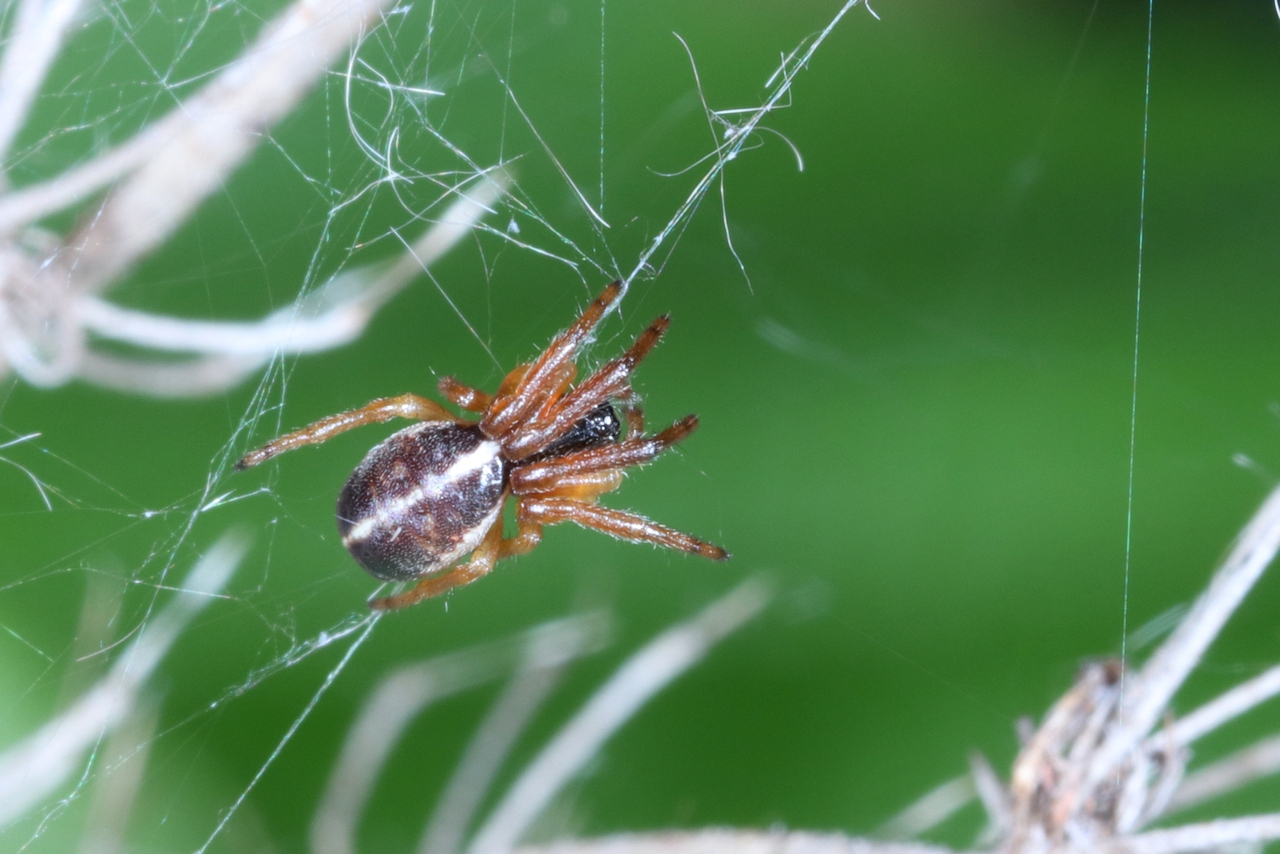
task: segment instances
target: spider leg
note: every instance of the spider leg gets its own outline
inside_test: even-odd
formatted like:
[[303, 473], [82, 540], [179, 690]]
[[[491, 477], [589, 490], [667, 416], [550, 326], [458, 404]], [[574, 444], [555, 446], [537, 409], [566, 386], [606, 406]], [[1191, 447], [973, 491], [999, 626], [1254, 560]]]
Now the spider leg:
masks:
[[515, 468], [511, 475], [511, 489], [518, 495], [533, 493], [554, 494], [560, 484], [571, 478], [590, 473], [641, 465], [649, 462], [693, 432], [698, 426], [697, 416], [689, 415], [654, 436], [630, 438], [615, 443], [576, 452]]
[[501, 520], [496, 521], [487, 533], [480, 546], [473, 552], [469, 562], [450, 571], [424, 579], [411, 589], [400, 594], [373, 600], [369, 603], [371, 608], [384, 611], [403, 608], [472, 582], [487, 574], [497, 562], [507, 557], [525, 554], [532, 550], [541, 542], [543, 525], [531, 517], [521, 500], [516, 500], [517, 535], [508, 539], [503, 538]]
[[516, 365], [505, 377], [493, 397], [500, 398], [511, 394], [518, 386], [531, 366], [527, 363]]
[[534, 549], [541, 541], [542, 537], [543, 525], [529, 516], [528, 510], [525, 506], [523, 499], [517, 496], [515, 505], [517, 532], [514, 537], [502, 540], [502, 557], [526, 554]]
[[478, 414], [482, 414], [491, 406], [494, 399], [492, 395], [461, 383], [451, 376], [446, 376], [439, 379], [437, 387], [441, 395], [452, 403], [466, 411]]
[[635, 514], [603, 507], [568, 498], [529, 496], [523, 499], [522, 503], [530, 519], [545, 525], [569, 521], [628, 541], [643, 542], [696, 554], [717, 561], [727, 560], [730, 556], [724, 549], [662, 525]]
[[621, 283], [615, 282], [607, 286], [600, 296], [592, 302], [575, 323], [556, 337], [542, 354], [532, 363], [510, 392], [500, 393], [489, 411], [481, 421], [481, 427], [485, 434], [494, 438], [502, 438], [531, 415], [556, 388], [568, 384], [564, 374], [566, 365], [571, 366], [576, 353], [602, 319], [606, 310], [616, 303], [620, 293]]
[[505, 556], [503, 552], [502, 526], [500, 518], [491, 527], [467, 563], [446, 572], [425, 578], [412, 588], [399, 594], [369, 601], [370, 608], [381, 611], [396, 610], [442, 594], [453, 589], [470, 583], [489, 573], [497, 561]]
[[399, 417], [420, 421], [452, 421], [456, 423], [466, 423], [436, 403], [412, 394], [375, 400], [363, 407], [324, 418], [304, 428], [277, 438], [260, 448], [247, 454], [236, 463], [236, 469], [241, 470], [255, 466], [273, 457], [302, 446], [322, 443], [339, 434], [364, 425], [383, 422]]
[[623, 405], [623, 415], [626, 420], [628, 437], [636, 437], [643, 434], [645, 422], [643, 409], [638, 402], [628, 402]]
[[623, 355], [606, 363], [571, 391], [552, 404], [548, 411], [516, 428], [504, 446], [509, 459], [520, 459], [543, 450], [605, 400], [631, 395], [629, 376], [656, 345], [669, 325], [670, 319], [667, 314], [655, 320]]

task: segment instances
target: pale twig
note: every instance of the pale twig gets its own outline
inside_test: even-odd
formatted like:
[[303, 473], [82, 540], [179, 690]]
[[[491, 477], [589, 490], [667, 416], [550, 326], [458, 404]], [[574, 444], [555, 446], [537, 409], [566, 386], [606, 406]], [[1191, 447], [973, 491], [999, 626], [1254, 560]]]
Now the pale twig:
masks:
[[74, 166], [43, 182], [13, 190], [0, 199], [0, 235], [11, 237], [42, 219], [67, 208], [114, 183], [137, 168], [163, 144], [164, 138], [153, 132], [153, 126], [141, 131], [119, 145], [103, 152], [87, 162]]
[[1187, 746], [1231, 720], [1280, 693], [1280, 666], [1276, 666], [1226, 692], [1217, 698], [1176, 721], [1169, 729], [1168, 737], [1177, 747]]
[[[96, 190], [102, 179], [128, 176], [68, 243], [75, 260], [65, 266], [74, 270], [73, 288], [82, 292], [98, 291], [166, 239], [202, 200], [219, 187], [225, 178], [263, 138], [263, 131], [291, 110], [344, 49], [350, 48], [366, 28], [374, 23], [391, 0], [297, 0], [263, 28], [256, 41], [203, 88], [125, 144], [98, 159], [112, 164], [104, 169], [92, 163], [80, 168], [94, 171], [97, 181], [74, 181], [78, 192], [58, 194], [62, 204], [73, 202], [79, 194]], [[35, 203], [37, 187], [13, 195], [0, 210], [0, 232], [12, 232], [55, 209], [46, 201]]]
[[968, 756], [974, 788], [986, 812], [988, 821], [981, 835], [979, 844], [996, 841], [1008, 835], [1013, 825], [1013, 808], [1006, 788], [990, 763], [981, 753], [973, 752]]
[[472, 854], [498, 854], [514, 847], [565, 785], [587, 764], [609, 737], [670, 682], [701, 660], [714, 645], [761, 611], [770, 599], [770, 590], [760, 579], [750, 579], [707, 607], [695, 617], [664, 632], [627, 660], [540, 752], [517, 779], [476, 834], [469, 849]]
[[531, 645], [518, 671], [486, 715], [456, 766], [425, 828], [417, 849], [419, 854], [455, 854], [460, 851], [468, 828], [492, 782], [519, 735], [557, 682], [564, 662], [560, 661], [548, 667], [546, 652]]
[[1181, 854], [1185, 852], [1207, 851], [1241, 845], [1258, 845], [1280, 838], [1280, 812], [1235, 819], [1225, 819], [1167, 829], [1157, 830], [1118, 839], [1105, 846], [1107, 854]]
[[1233, 548], [1184, 620], [1126, 687], [1118, 723], [1108, 734], [1106, 740], [1091, 761], [1084, 789], [1092, 790], [1118, 767], [1131, 752], [1140, 749], [1142, 740], [1158, 721], [1174, 695], [1274, 556], [1280, 545], [1280, 492], [1280, 487], [1272, 492], [1239, 536]]
[[218, 393], [234, 385], [255, 372], [264, 362], [259, 358], [209, 357], [173, 364], [156, 361], [129, 358], [90, 351], [81, 356], [78, 374], [80, 378], [105, 388], [155, 397], [176, 399], [199, 397]]
[[82, 0], [23, 0], [19, 4], [13, 28], [7, 35], [3, 59], [0, 63], [0, 164], [6, 160], [14, 139], [24, 124], [36, 95], [64, 41], [68, 30], [79, 16]]
[[434, 701], [487, 681], [506, 671], [520, 651], [534, 645], [540, 650], [538, 661], [551, 667], [599, 646], [608, 628], [604, 616], [596, 614], [545, 624], [514, 638], [479, 646], [397, 669], [380, 682], [363, 705], [349, 731], [311, 823], [310, 834], [311, 854], [352, 854], [356, 851], [355, 838], [359, 820], [381, 769], [409, 723]]
[[[0, 371], [9, 366], [34, 385], [55, 386], [78, 376], [112, 387], [167, 396], [207, 393], [231, 386], [274, 355], [332, 348], [357, 338], [374, 312], [421, 269], [459, 240], [504, 192], [509, 179], [499, 170], [479, 174], [479, 184], [464, 193], [410, 253], [416, 257], [387, 266], [383, 277], [335, 302], [328, 287], [259, 323], [203, 323], [119, 309], [94, 297], [164, 242], [264, 137], [262, 133], [292, 109], [342, 51], [351, 48], [392, 0], [298, 0], [262, 29], [256, 41], [203, 88], [125, 143], [49, 182], [11, 194], [0, 203], [0, 232], [10, 239], [0, 255]], [[114, 182], [119, 182], [98, 208], [60, 247], [35, 255], [15, 243], [23, 227]], [[177, 364], [129, 358], [87, 349], [84, 339], [86, 330], [102, 337], [168, 352], [197, 353], [205, 358]]]
[[394, 262], [344, 272], [318, 290], [256, 322], [196, 321], [124, 309], [93, 296], [82, 297], [78, 313], [85, 328], [97, 335], [131, 345], [165, 351], [263, 359], [282, 354], [319, 352], [346, 344], [358, 338], [374, 313], [471, 231], [477, 220], [502, 196], [510, 179], [501, 171], [485, 177], [470, 190], [459, 192], [459, 197], [436, 222]]
[[175, 363], [131, 358], [88, 350], [81, 357], [80, 376], [102, 386], [161, 397], [192, 397], [224, 391], [277, 356], [316, 352], [341, 346], [357, 339], [378, 310], [471, 231], [477, 222], [505, 192], [511, 180], [505, 170], [492, 170], [469, 188], [459, 191], [457, 198], [397, 260], [346, 271], [298, 301], [255, 322], [196, 321], [121, 308], [90, 294], [79, 297], [76, 314], [85, 329], [99, 336], [139, 347], [169, 352], [205, 354], [200, 358]]
[[375, 22], [393, 0], [297, 0], [263, 28], [257, 39], [205, 86], [149, 129], [165, 141], [112, 191], [97, 212], [67, 242], [71, 255], [63, 263], [74, 270], [74, 285], [80, 292], [96, 292], [132, 267], [135, 262], [164, 242], [202, 200], [213, 193], [263, 138], [263, 131], [288, 113], [343, 51], [351, 49], [363, 31]]
[[904, 842], [883, 842], [844, 836], [840, 834], [777, 830], [746, 830], [717, 828], [693, 831], [663, 832], [648, 834], [620, 834], [594, 839], [560, 841], [544, 845], [517, 848], [518, 854], [952, 854], [951, 850], [941, 846]]
[[1167, 727], [1161, 731], [1164, 740], [1161, 744], [1156, 738], [1148, 741], [1156, 741], [1151, 750], [1143, 752], [1145, 766], [1141, 773], [1155, 772], [1154, 784], [1144, 798], [1136, 798], [1139, 816], [1127, 830], [1133, 830], [1146, 825], [1164, 815], [1174, 793], [1183, 780], [1189, 751], [1174, 742]]
[[977, 797], [977, 791], [972, 774], [964, 774], [948, 781], [927, 792], [884, 824], [876, 835], [881, 838], [891, 840], [910, 839], [922, 835], [945, 821]]
[[1258, 779], [1280, 773], [1280, 735], [1274, 735], [1261, 740], [1222, 759], [1188, 774], [1174, 792], [1167, 806], [1166, 813], [1171, 813], [1191, 807], [1238, 789]]
[[379, 773], [408, 724], [434, 701], [497, 677], [503, 669], [505, 656], [491, 646], [399, 668], [381, 680], [364, 703], [348, 733], [311, 823], [310, 840], [312, 854], [355, 854], [358, 823]]
[[149, 622], [101, 680], [85, 692], [74, 703], [27, 738], [0, 754], [0, 827], [5, 826], [40, 803], [68, 779], [90, 749], [129, 716], [135, 705], [137, 694], [186, 626], [222, 589], [247, 551], [247, 541], [237, 534], [226, 534], [202, 557], [182, 584], [182, 591]]
[[112, 735], [107, 747], [107, 760], [101, 772], [90, 803], [78, 854], [122, 854], [127, 851], [124, 838], [129, 818], [143, 780], [149, 750], [158, 719], [158, 711], [153, 704], [145, 704], [130, 716], [128, 722]]

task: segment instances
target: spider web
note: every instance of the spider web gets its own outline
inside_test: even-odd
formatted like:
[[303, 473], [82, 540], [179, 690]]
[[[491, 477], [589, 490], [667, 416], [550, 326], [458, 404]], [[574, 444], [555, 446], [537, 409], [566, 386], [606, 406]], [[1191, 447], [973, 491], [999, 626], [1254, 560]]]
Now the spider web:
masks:
[[[527, 335], [530, 297], [545, 306], [553, 330], [585, 295], [631, 268], [627, 286], [656, 276], [725, 165], [758, 141], [754, 128], [787, 98], [792, 81], [852, 3], [783, 57], [756, 112], [678, 116], [702, 135], [687, 179], [664, 191], [675, 204], [607, 207], [608, 8], [581, 24], [568, 9], [431, 4], [382, 7], [350, 32], [351, 47], [325, 70], [300, 105], [261, 129], [261, 143], [222, 181], [193, 224], [172, 227], [175, 239], [135, 258], [142, 267], [124, 283], [79, 298], [84, 340], [32, 343], [8, 325], [8, 366], [38, 385], [60, 385], [58, 349], [90, 350], [82, 380], [168, 398], [193, 390], [220, 393], [267, 361], [250, 393], [227, 393], [214, 429], [177, 427], [213, 453], [205, 476], [170, 475], [164, 447], [126, 473], [85, 463], [93, 452], [58, 453], [66, 438], [46, 432], [8, 432], [0, 445], [9, 517], [37, 529], [3, 587], [16, 609], [31, 598], [56, 602], [54, 625], [38, 625], [11, 611], [0, 622], [25, 661], [13, 666], [7, 709], [3, 835], [12, 850], [111, 850], [123, 844], [170, 850], [235, 850], [270, 837], [262, 810], [300, 771], [274, 769], [302, 730], [330, 727], [316, 710], [366, 644], [404, 642], [360, 606], [368, 591], [346, 576], [349, 566], [296, 549], [317, 533], [295, 506], [321, 503], [310, 486], [294, 493], [276, 469], [257, 479], [231, 474], [235, 457], [289, 425], [297, 408], [325, 395], [325, 377], [343, 373], [345, 356], [300, 389], [298, 356], [350, 341], [414, 277], [432, 347], [405, 358], [434, 361], [448, 350], [464, 353], [458, 368], [491, 379], [529, 349], [524, 339], [508, 345], [498, 325]], [[302, 7], [236, 3], [190, 7], [125, 1], [94, 7], [22, 4], [9, 11], [9, 55], [20, 53], [35, 16], [63, 43], [39, 88], [29, 119], [17, 125], [6, 167], [13, 186], [39, 187], [67, 163], [90, 162], [62, 182], [71, 185], [96, 168], [140, 175], [179, 144], [150, 149], [144, 133], [181, 113], [217, 160], [218, 122], [201, 124], [198, 104], [221, 85], [243, 99], [252, 88], [234, 79]], [[510, 621], [488, 621], [434, 640], [454, 648], [560, 615], [562, 603]], [[182, 196], [202, 164], [190, 155], [177, 176], [157, 184], [128, 227]], [[23, 237], [38, 249], [77, 222], [28, 188], [18, 196], [50, 229]], [[715, 637], [759, 608], [759, 594], [749, 591], [699, 622]], [[513, 653], [482, 646], [462, 655], [471, 682], [494, 680]], [[591, 618], [558, 644], [553, 666], [600, 645], [599, 617]], [[553, 48], [559, 39], [579, 39], [594, 28], [595, 49], [563, 57]], [[516, 277], [559, 278], [555, 291], [511, 289]], [[20, 422], [21, 385], [5, 390], [5, 418]], [[267, 87], [294, 87], [278, 69], [258, 72]], [[391, 341], [406, 332], [374, 321], [374, 334]], [[654, 683], [654, 690], [704, 653], [685, 651], [687, 662]], [[430, 380], [416, 363], [407, 372], [415, 388]], [[300, 690], [305, 697], [272, 702], [269, 692]], [[88, 423], [112, 419], [85, 400]], [[669, 60], [689, 80], [678, 42]], [[240, 758], [219, 763], [225, 738]], [[413, 650], [437, 649], [430, 636], [417, 637]], [[438, 266], [444, 248], [461, 240], [462, 248]], [[511, 643], [538, 650], [537, 634]], [[96, 216], [129, 194], [127, 183]], [[638, 213], [663, 225], [635, 225]], [[392, 371], [377, 383], [402, 382]]]
[[[627, 657], [759, 565], [782, 567], [787, 583], [772, 634], [716, 671], [718, 683], [657, 720], [682, 739], [659, 760], [631, 754], [617, 780], [596, 780], [585, 808], [570, 794], [545, 805], [534, 837], [677, 824], [868, 826], [955, 770], [936, 763], [979, 745], [1003, 762], [1012, 717], [1042, 710], [1080, 657], [1119, 649], [1125, 463], [1136, 463], [1133, 628], [1189, 597], [1271, 473], [1267, 334], [1250, 322], [1272, 306], [1254, 287], [1236, 286], [1213, 325], [1234, 330], [1186, 344], [1225, 352], [1211, 376], [1240, 376], [1230, 396], [1168, 352], [1192, 324], [1162, 326], [1157, 275], [1132, 458], [1127, 456], [1137, 130], [1141, 74], [1113, 72], [1107, 62], [1140, 56], [1139, 24], [1076, 7], [1045, 20], [1044, 61], [1022, 58], [991, 22], [895, 9], [902, 31], [834, 8], [808, 8], [782, 24], [639, 15], [616, 6], [427, 3], [386, 7], [366, 26], [181, 229], [100, 297], [119, 309], [221, 325], [170, 327], [173, 337], [271, 340], [264, 362], [219, 350], [211, 382], [248, 377], [202, 402], [158, 403], [74, 384], [43, 392], [11, 380], [0, 396], [0, 511], [14, 543], [0, 579], [1, 744], [43, 746], [19, 787], [35, 794], [0, 834], [10, 850], [222, 850], [333, 850], [354, 822], [362, 849], [415, 848], [436, 799], [463, 758], [475, 721], [524, 716], [528, 727], [471, 811], [505, 816], [502, 795]], [[376, 438], [358, 434], [245, 475], [230, 470], [239, 454], [281, 431], [378, 396], [431, 389], [438, 371], [489, 388], [615, 276], [633, 289], [588, 358], [607, 358], [657, 312], [675, 311], [674, 333], [640, 378], [655, 426], [696, 408], [709, 426], [652, 484], [639, 477], [623, 497], [654, 516], [713, 533], [737, 514], [777, 543], [727, 571], [617, 556], [620, 547], [568, 531], [474, 593], [380, 621], [362, 610], [371, 584], [345, 560], [329, 526], [335, 482]], [[5, 161], [10, 185], [25, 189], [121, 144], [186, 103], [234, 63], [284, 7], [242, 3], [112, 2], [82, 9]], [[437, 717], [400, 705], [403, 738], [387, 753], [364, 794], [331, 790], [361, 706], [422, 659], [442, 701]], [[1199, 431], [1195, 462], [1221, 500], [1189, 521], [1162, 498], [1159, 468]], [[130, 340], [88, 335], [103, 357], [185, 368], [209, 351], [157, 354], [139, 341], [162, 332], [96, 306], [142, 331]], [[962, 91], [900, 79], [914, 50], [966, 69]], [[1103, 102], [1126, 133], [1075, 133], [1098, 80], [1132, 87]], [[1261, 669], [1275, 654], [1244, 642], [1209, 668], [1211, 684]], [[1048, 219], [1080, 230], [1070, 248], [1025, 224], [1048, 209], [1037, 193], [1090, 214]], [[813, 733], [742, 757], [704, 745], [770, 740], [769, 714]], [[744, 482], [718, 475], [747, 461], [778, 487], [778, 498], [720, 499]], [[1238, 234], [1262, 229], [1275, 209], [1242, 190], [1227, 220]], [[520, 664], [547, 623], [574, 614], [550, 664]], [[469, 228], [447, 255], [429, 255], [421, 236], [465, 213]], [[1012, 129], [979, 138], [941, 104], [944, 96]], [[1082, 201], [1064, 186], [1102, 161], [1121, 176]], [[618, 602], [610, 651], [570, 671], [565, 661], [600, 649], [607, 633], [593, 607]], [[1153, 178], [1160, 179], [1160, 38], [1156, 30]], [[70, 233], [90, 205], [40, 218], [51, 235]], [[1024, 107], [1020, 125], [975, 92], [984, 85]], [[338, 833], [317, 836], [315, 816], [349, 810], [363, 806]], [[758, 780], [779, 775], [810, 779], [791, 801]], [[1148, 254], [1155, 271], [1181, 239], [1155, 231]], [[978, 412], [961, 403], [1002, 384], [1018, 391]], [[718, 731], [698, 711], [757, 707]], [[443, 851], [480, 827], [432, 826]], [[888, 732], [910, 733], [928, 757], [885, 747]], [[1144, 422], [1187, 424], [1169, 444], [1144, 433]], [[679, 793], [631, 803], [634, 791], [665, 787], [675, 767]], [[1115, 242], [1084, 222], [1114, 208]], [[734, 210], [774, 209], [771, 234]], [[1098, 464], [1073, 480], [1073, 441]], [[1245, 480], [1221, 462], [1235, 453], [1262, 476]], [[1156, 518], [1181, 520], [1187, 541], [1153, 530]], [[853, 533], [814, 542], [814, 519]], [[710, 432], [717, 421], [753, 422], [755, 433]], [[826, 467], [791, 450], [797, 443], [827, 450]], [[1274, 86], [1223, 88], [1264, 103]], [[1262, 279], [1275, 259], [1259, 249], [1248, 263]], [[750, 150], [751, 180], [724, 182]], [[1104, 318], [1057, 326], [1045, 319], [1074, 312]], [[994, 44], [1006, 53], [989, 68], [972, 59]], [[926, 214], [950, 203], [977, 223]], [[1219, 263], [1236, 245], [1224, 238], [1204, 250]], [[84, 713], [75, 733], [44, 726]], [[554, 698], [524, 713], [512, 697]], [[408, 258], [413, 284], [396, 283], [394, 270]], [[846, 466], [857, 488], [822, 476]], [[1096, 265], [1061, 259], [1091, 246]], [[1072, 431], [1033, 442], [1055, 420]], [[881, 152], [908, 148], [911, 169]], [[10, 32], [29, 3], [8, 9]]]

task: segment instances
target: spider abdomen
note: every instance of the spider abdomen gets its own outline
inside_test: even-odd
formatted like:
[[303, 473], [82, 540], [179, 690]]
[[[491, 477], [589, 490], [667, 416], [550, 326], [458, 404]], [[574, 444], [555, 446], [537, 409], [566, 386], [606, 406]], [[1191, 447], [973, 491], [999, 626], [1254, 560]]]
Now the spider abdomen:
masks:
[[337, 526], [345, 547], [362, 567], [376, 578], [392, 581], [408, 580], [441, 571], [478, 546], [487, 531], [500, 518], [509, 465], [499, 456], [500, 444], [485, 437], [477, 427], [444, 422], [423, 422], [399, 431], [372, 448], [344, 485], [337, 502]]

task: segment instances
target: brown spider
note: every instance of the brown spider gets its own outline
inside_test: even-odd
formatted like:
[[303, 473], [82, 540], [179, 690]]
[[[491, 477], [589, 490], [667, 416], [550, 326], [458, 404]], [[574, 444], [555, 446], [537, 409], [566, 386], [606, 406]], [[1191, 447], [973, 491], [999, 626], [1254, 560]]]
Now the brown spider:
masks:
[[[373, 577], [389, 581], [421, 580], [407, 592], [369, 602], [380, 611], [404, 607], [474, 581], [488, 573], [499, 559], [531, 551], [541, 541], [543, 525], [569, 521], [627, 540], [650, 543], [725, 561], [726, 550], [629, 512], [597, 506], [598, 497], [621, 486], [625, 468], [646, 464], [697, 429], [697, 416], [689, 415], [654, 436], [643, 436], [643, 415], [628, 381], [630, 374], [656, 344], [669, 324], [668, 315], [656, 319], [627, 351], [573, 387], [576, 354], [620, 295], [620, 283], [614, 282], [533, 362], [515, 367], [492, 396], [445, 376], [438, 383], [440, 394], [463, 410], [481, 416], [477, 422], [462, 419], [434, 402], [412, 394], [376, 400], [363, 407], [324, 418], [246, 455], [236, 465], [242, 470], [304, 445], [318, 444], [355, 427], [402, 417], [422, 422], [399, 431], [371, 449], [343, 487], [337, 502], [337, 524], [344, 546]], [[503, 538], [502, 511], [507, 495], [515, 495], [516, 536]], [[620, 403], [628, 425], [626, 439], [613, 401]], [[443, 572], [469, 552], [470, 562]]]

